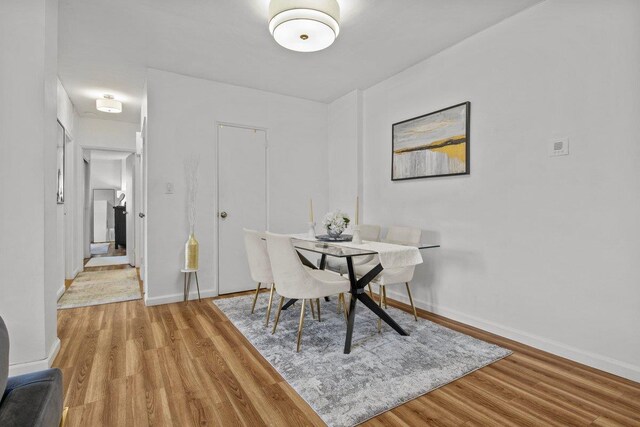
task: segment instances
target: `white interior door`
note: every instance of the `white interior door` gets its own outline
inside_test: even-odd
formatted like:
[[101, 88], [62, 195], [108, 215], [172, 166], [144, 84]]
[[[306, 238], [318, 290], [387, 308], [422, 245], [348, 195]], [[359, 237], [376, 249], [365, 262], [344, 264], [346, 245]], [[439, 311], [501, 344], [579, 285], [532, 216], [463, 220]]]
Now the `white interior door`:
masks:
[[84, 213], [83, 218], [83, 258], [90, 258], [91, 254], [92, 229], [93, 219], [91, 214], [92, 210], [91, 199], [92, 201], [92, 193], [90, 187], [90, 164], [87, 160], [83, 158], [84, 187], [83, 208]]
[[145, 302], [148, 294], [147, 283], [147, 261], [148, 254], [147, 237], [147, 223], [146, 218], [148, 203], [148, 157], [146, 153], [147, 129], [145, 116], [140, 134], [140, 138], [137, 142], [140, 155], [140, 162], [139, 160], [140, 171], [139, 175], [140, 179], [140, 184], [141, 196], [139, 199], [139, 205], [138, 214], [140, 229], [140, 243], [139, 247], [140, 261], [140, 275], [143, 282], [143, 288], [145, 296]]
[[139, 214], [143, 212], [142, 185], [142, 139], [141, 132], [136, 132], [137, 155], [135, 157], [135, 167], [134, 190], [135, 211], [131, 213], [134, 217], [135, 229], [135, 267], [141, 267], [143, 249], [142, 236], [142, 219]]
[[243, 227], [262, 231], [266, 229], [267, 216], [266, 131], [225, 125], [218, 127], [218, 267], [219, 294], [223, 294], [255, 289], [256, 284], [251, 281], [244, 245]]
[[128, 261], [131, 266], [135, 266], [135, 253], [137, 250], [135, 243], [135, 214], [136, 208], [134, 176], [135, 170], [135, 154], [131, 154], [126, 159], [125, 165], [126, 165], [125, 178], [126, 182], [125, 186], [126, 190], [126, 253], [128, 257]]

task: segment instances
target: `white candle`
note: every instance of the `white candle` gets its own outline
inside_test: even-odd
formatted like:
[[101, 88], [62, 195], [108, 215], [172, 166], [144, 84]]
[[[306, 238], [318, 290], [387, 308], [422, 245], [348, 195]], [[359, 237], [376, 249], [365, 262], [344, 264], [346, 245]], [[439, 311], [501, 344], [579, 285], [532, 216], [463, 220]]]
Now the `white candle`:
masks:
[[359, 196], [357, 196], [356, 198], [356, 202], [355, 219], [355, 225], [359, 225]]
[[312, 224], [314, 221], [313, 204], [312, 199], [310, 199], [310, 203], [309, 207], [310, 207], [309, 215], [309, 219]]

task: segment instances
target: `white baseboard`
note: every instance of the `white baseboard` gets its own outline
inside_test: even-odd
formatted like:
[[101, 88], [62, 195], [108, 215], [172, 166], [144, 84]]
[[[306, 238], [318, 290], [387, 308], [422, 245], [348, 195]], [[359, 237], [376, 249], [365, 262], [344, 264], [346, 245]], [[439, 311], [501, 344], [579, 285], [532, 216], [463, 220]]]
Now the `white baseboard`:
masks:
[[[518, 342], [555, 355], [607, 372], [635, 381], [640, 382], [640, 366], [635, 365], [605, 356], [580, 349], [549, 339], [519, 330], [444, 307], [432, 304], [414, 297], [414, 302], [417, 307], [448, 318]], [[401, 302], [409, 304], [408, 296], [404, 292], [392, 291], [393, 287], [387, 287], [387, 293], [389, 297]]]
[[66, 289], [65, 285], [64, 284], [57, 290], [56, 295], [56, 301], [58, 301], [62, 296], [65, 293]]
[[[184, 297], [182, 293], [178, 293], [174, 294], [166, 295], [162, 296], [150, 297], [145, 293], [144, 301], [146, 306], [152, 306], [173, 303], [178, 302], [182, 302]], [[200, 290], [201, 298], [209, 298], [217, 296], [216, 292], [212, 290]], [[191, 291], [189, 295], [189, 300], [193, 300], [198, 298], [197, 291]]]
[[48, 356], [44, 359], [33, 361], [21, 363], [13, 364], [9, 366], [9, 376], [13, 376], [20, 375], [43, 370], [50, 368], [52, 364], [60, 349], [60, 341], [57, 336], [49, 351]]
[[66, 280], [74, 280], [78, 274], [82, 271], [83, 267], [79, 267], [75, 269], [74, 269], [71, 274], [71, 277], [65, 277]]

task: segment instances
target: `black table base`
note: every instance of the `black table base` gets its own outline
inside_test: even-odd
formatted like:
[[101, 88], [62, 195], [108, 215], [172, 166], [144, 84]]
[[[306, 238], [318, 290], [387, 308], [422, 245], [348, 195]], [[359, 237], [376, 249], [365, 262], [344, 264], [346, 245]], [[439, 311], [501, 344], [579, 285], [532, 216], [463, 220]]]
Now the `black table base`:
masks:
[[[344, 354], [349, 354], [351, 350], [352, 338], [355, 321], [357, 300], [361, 302], [370, 310], [402, 336], [410, 335], [403, 329], [366, 293], [365, 288], [384, 268], [379, 264], [358, 280], [355, 274], [352, 257], [346, 257], [349, 279], [351, 286], [350, 293], [351, 295], [349, 313], [347, 321], [347, 330], [344, 349]], [[299, 252], [297, 252], [303, 264], [308, 267], [314, 269], [318, 268]], [[286, 310], [298, 300], [291, 299], [283, 305], [282, 310]], [[326, 265], [326, 255], [323, 254], [320, 261], [320, 269], [324, 269]], [[329, 301], [328, 296], [324, 300]]]
[[349, 354], [351, 350], [352, 337], [355, 320], [356, 302], [358, 300], [362, 302], [367, 308], [373, 312], [402, 336], [410, 335], [403, 329], [380, 307], [368, 296], [364, 288], [384, 269], [380, 263], [357, 281], [353, 265], [352, 257], [346, 258], [349, 275], [349, 280], [351, 284], [351, 296], [350, 307], [347, 324], [347, 331], [344, 349], [344, 354]]

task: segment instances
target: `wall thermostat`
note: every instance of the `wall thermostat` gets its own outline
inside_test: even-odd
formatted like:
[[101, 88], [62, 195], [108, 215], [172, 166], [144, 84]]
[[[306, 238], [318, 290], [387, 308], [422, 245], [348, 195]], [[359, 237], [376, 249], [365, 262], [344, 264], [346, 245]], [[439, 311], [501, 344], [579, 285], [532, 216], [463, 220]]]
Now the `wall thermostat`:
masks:
[[550, 140], [549, 145], [549, 156], [551, 157], [569, 155], [569, 139], [565, 137], [566, 138], [554, 138]]

